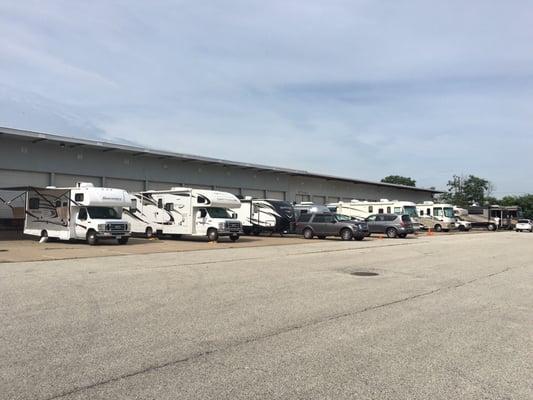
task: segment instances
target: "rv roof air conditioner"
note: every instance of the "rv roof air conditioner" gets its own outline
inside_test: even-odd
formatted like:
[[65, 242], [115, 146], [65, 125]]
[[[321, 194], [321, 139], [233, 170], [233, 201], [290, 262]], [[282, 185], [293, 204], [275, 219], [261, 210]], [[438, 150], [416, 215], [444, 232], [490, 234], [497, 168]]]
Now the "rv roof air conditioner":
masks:
[[46, 186], [46, 189], [55, 189], [58, 187], [54, 186]]
[[80, 188], [87, 187], [94, 187], [93, 183], [87, 182], [77, 182], [76, 185], [76, 187]]
[[389, 200], [384, 198], [379, 200], [381, 201], [379, 202], [389, 202]]
[[244, 196], [244, 200], [251, 200], [254, 198], [251, 196]]
[[427, 205], [432, 205], [435, 203], [432, 201], [424, 201], [424, 203], [422, 204]]

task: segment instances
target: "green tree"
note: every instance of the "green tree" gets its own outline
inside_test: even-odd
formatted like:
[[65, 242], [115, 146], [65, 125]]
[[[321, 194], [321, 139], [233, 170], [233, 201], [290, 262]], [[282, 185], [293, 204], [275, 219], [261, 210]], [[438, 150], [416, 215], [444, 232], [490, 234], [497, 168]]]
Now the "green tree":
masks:
[[493, 190], [493, 186], [491, 182], [485, 179], [470, 175], [467, 177], [455, 175], [448, 183], [448, 192], [442, 196], [443, 200], [461, 207], [467, 207], [475, 203], [482, 205], [484, 205], [489, 198]]
[[381, 180], [381, 182], [386, 183], [395, 184], [414, 187], [416, 186], [416, 181], [410, 177], [406, 177], [397, 175], [389, 175]]

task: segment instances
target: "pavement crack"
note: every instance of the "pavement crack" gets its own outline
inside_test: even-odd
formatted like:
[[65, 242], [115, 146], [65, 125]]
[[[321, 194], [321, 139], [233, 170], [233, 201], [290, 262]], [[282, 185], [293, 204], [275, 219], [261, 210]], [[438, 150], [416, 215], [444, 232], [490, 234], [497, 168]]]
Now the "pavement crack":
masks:
[[286, 327], [266, 334], [252, 337], [217, 348], [195, 353], [185, 357], [160, 364], [152, 365], [142, 369], [118, 376], [96, 382], [92, 384], [77, 387], [67, 391], [46, 398], [43, 400], [55, 400], [79, 393], [105, 385], [166, 368], [178, 365], [214, 354], [219, 353], [252, 343], [268, 339], [288, 333], [353, 316], [399, 304], [409, 302], [413, 300], [434, 295], [434, 294], [463, 287], [479, 281], [491, 278], [505, 273], [512, 269], [509, 267], [502, 270], [455, 284], [438, 288], [391, 301], [356, 310], [332, 315], [308, 321], [300, 324], [292, 325]]

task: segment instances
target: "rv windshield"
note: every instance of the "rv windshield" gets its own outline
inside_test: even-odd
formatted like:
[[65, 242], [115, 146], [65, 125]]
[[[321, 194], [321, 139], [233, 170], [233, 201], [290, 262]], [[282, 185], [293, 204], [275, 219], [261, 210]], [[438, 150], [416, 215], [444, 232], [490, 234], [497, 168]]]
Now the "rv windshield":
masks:
[[452, 207], [444, 207], [444, 216], [448, 218], [452, 218], [455, 217], [454, 212]]
[[120, 219], [120, 215], [119, 214], [114, 208], [110, 207], [87, 207], [87, 212], [88, 210], [89, 216], [93, 219]]
[[214, 207], [212, 208], [207, 208], [207, 211], [210, 217], [213, 218], [231, 218], [231, 217], [228, 212], [225, 208]]
[[404, 206], [404, 213], [410, 216], [411, 218], [418, 217], [417, 210], [416, 211], [416, 206]]

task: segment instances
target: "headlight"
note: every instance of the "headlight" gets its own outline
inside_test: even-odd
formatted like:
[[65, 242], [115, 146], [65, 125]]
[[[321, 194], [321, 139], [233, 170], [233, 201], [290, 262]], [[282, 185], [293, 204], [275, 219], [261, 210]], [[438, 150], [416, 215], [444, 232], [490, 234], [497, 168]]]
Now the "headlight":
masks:
[[225, 223], [221, 222], [220, 224], [219, 222], [219, 228], [220, 230], [224, 230], [225, 227]]
[[105, 231], [106, 225], [104, 224], [98, 224], [98, 231]]

